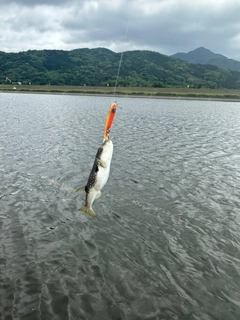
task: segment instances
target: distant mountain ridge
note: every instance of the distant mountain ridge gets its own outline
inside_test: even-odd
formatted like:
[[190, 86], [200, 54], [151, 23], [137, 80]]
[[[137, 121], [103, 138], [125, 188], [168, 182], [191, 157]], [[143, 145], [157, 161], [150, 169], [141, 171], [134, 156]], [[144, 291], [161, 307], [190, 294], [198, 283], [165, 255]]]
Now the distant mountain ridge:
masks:
[[207, 64], [214, 65], [220, 68], [233, 70], [238, 71], [240, 71], [240, 62], [232, 59], [229, 59], [225, 56], [220, 54], [216, 54], [211, 51], [210, 50], [203, 47], [200, 47], [196, 49], [187, 53], [180, 52], [170, 56], [172, 57], [172, 58], [181, 60], [189, 63], [200, 64]]
[[[13, 53], [0, 52], [0, 84], [13, 85], [21, 84], [26, 85], [30, 84], [35, 85], [82, 86], [115, 86], [121, 53], [116, 53], [105, 48], [97, 48], [93, 49], [83, 48], [69, 51], [59, 50], [30, 50], [25, 52]], [[240, 71], [225, 70], [213, 65], [208, 65], [189, 63], [156, 52], [144, 50], [124, 51], [120, 72], [118, 79], [118, 86], [125, 87], [150, 87], [213, 88], [240, 89]]]

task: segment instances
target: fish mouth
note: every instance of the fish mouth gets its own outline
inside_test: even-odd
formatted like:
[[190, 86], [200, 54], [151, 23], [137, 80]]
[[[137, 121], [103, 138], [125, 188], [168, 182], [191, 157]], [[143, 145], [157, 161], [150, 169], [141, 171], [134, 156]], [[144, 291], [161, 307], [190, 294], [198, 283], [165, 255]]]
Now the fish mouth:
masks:
[[103, 144], [110, 143], [112, 143], [112, 141], [108, 138], [104, 138], [103, 140]]

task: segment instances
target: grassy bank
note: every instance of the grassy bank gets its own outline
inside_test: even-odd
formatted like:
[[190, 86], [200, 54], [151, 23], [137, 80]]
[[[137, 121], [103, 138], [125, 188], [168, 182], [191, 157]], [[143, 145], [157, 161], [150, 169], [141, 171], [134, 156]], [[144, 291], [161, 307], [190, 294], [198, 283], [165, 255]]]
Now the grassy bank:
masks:
[[[164, 98], [189, 99], [228, 100], [235, 100], [240, 101], [240, 90], [214, 89], [204, 89], [182, 88], [157, 88], [135, 87], [117, 87], [115, 94], [117, 96], [143, 96], [149, 97]], [[92, 95], [114, 95], [114, 87], [109, 87], [65, 86], [38, 86], [30, 85], [26, 86], [22, 85], [0, 85], [0, 91], [4, 92], [18, 92], [41, 93], [50, 93], [69, 94]]]

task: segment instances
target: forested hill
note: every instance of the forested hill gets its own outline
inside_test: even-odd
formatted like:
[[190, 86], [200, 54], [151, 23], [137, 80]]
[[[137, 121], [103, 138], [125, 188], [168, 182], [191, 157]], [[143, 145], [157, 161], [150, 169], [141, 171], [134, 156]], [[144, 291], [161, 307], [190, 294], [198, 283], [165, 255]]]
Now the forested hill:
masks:
[[[32, 50], [24, 52], [14, 53], [8, 53], [0, 52], [0, 83], [16, 83], [40, 85], [68, 85], [81, 86], [85, 85], [92, 86], [114, 86], [118, 70], [121, 53], [116, 53], [104, 48], [97, 48], [95, 49], [78, 49], [70, 51], [56, 50]], [[118, 84], [119, 86], [144, 87], [196, 87], [240, 89], [240, 72], [220, 69], [216, 66], [196, 64], [192, 64], [151, 51], [124, 51]]]
[[233, 70], [240, 71], [240, 62], [232, 59], [228, 59], [228, 58], [220, 54], [216, 54], [209, 50], [203, 47], [201, 47], [187, 53], [180, 52], [173, 55], [170, 57], [177, 59], [184, 60], [182, 61], [198, 64], [209, 64], [214, 65], [220, 68]]

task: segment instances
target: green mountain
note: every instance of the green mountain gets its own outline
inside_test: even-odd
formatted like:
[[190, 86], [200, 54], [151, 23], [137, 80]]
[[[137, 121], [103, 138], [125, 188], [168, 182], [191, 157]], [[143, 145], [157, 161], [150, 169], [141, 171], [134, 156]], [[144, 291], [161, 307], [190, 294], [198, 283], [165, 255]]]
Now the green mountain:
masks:
[[[21, 82], [23, 84], [45, 85], [100, 86], [114, 86], [118, 72], [121, 53], [116, 53], [104, 48], [97, 48], [93, 49], [78, 49], [70, 51], [56, 50], [32, 50], [24, 52], [14, 53], [8, 53], [0, 52], [0, 84]], [[124, 52], [118, 82], [118, 86], [135, 87], [195, 87], [240, 89], [240, 72], [221, 69], [215, 66], [189, 63], [155, 52], [139, 50]]]
[[214, 65], [220, 68], [233, 70], [240, 71], [240, 62], [232, 59], [228, 59], [228, 58], [220, 54], [216, 54], [209, 50], [203, 47], [200, 47], [196, 49], [187, 53], [177, 53], [171, 56], [173, 58], [182, 60], [190, 63], [199, 64], [207, 64]]

